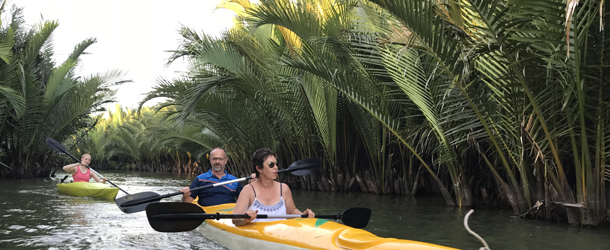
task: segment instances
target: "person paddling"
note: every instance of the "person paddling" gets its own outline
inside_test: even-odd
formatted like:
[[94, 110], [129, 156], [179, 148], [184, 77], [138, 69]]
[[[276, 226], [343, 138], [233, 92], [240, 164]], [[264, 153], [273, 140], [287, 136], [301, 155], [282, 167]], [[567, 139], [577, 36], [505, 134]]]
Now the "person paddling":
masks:
[[[202, 206], [211, 206], [228, 203], [234, 203], [236, 199], [239, 195], [243, 187], [237, 183], [232, 183], [210, 188], [197, 190], [191, 193], [190, 189], [202, 186], [212, 185], [218, 183], [237, 179], [235, 176], [228, 174], [225, 168], [228, 158], [224, 149], [219, 147], [218, 147], [211, 150], [209, 159], [212, 167], [209, 171], [200, 175], [195, 178], [189, 187], [185, 187], [180, 190], [183, 194], [182, 201], [190, 203], [196, 198], [199, 197], [197, 203]], [[254, 174], [251, 176], [254, 178]]]
[[63, 167], [63, 170], [70, 172], [73, 176], [73, 182], [89, 182], [91, 177], [97, 182], [105, 183], [109, 179], [105, 178], [101, 179], [96, 173], [91, 171], [87, 166], [91, 163], [91, 155], [87, 153], [81, 156], [81, 162], [67, 165]]
[[244, 188], [238, 198], [233, 214], [240, 214], [245, 213], [249, 215], [250, 219], [233, 219], [233, 223], [238, 226], [252, 222], [277, 220], [279, 219], [256, 219], [257, 213], [278, 215], [295, 214], [299, 214], [306, 215], [310, 218], [314, 218], [315, 214], [312, 210], [307, 209], [303, 212], [296, 208], [292, 196], [291, 191], [287, 184], [275, 181], [279, 167], [276, 157], [274, 152], [266, 148], [262, 148], [253, 153], [252, 162], [256, 176], [258, 181], [248, 184], [248, 187]]

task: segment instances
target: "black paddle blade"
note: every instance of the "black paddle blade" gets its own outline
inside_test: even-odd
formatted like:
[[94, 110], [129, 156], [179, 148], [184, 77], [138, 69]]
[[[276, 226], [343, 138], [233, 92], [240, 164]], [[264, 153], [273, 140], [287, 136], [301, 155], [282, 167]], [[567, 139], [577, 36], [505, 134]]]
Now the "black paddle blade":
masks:
[[184, 218], [165, 218], [160, 216], [167, 214], [176, 215], [174, 214], [195, 213], [204, 213], [203, 209], [196, 205], [191, 203], [175, 202], [165, 202], [161, 203], [150, 203], [146, 208], [147, 217], [150, 225], [154, 230], [161, 232], [180, 232], [194, 230], [206, 219], [198, 219], [186, 217]]
[[132, 194], [124, 196], [115, 200], [115, 202], [119, 209], [125, 213], [134, 213], [146, 210], [148, 204], [158, 202], [162, 198], [152, 200], [148, 202], [142, 204], [130, 206], [130, 202], [134, 201], [138, 201], [144, 199], [152, 199], [155, 197], [160, 197], [160, 195], [154, 192], [141, 192], [143, 193]]
[[52, 149], [57, 152], [63, 154], [67, 152], [64, 146], [60, 144], [60, 143], [49, 137], [48, 136], [45, 140], [45, 144]]
[[372, 212], [370, 209], [366, 208], [354, 207], [356, 208], [350, 208], [344, 211], [341, 216], [342, 222], [346, 225], [356, 228], [365, 228], [367, 225], [369, 221]]
[[299, 176], [309, 175], [318, 171], [321, 164], [321, 160], [318, 158], [309, 158], [311, 159], [306, 159], [297, 161], [292, 163], [289, 167], [288, 169], [279, 170], [278, 173], [289, 172], [294, 175]]

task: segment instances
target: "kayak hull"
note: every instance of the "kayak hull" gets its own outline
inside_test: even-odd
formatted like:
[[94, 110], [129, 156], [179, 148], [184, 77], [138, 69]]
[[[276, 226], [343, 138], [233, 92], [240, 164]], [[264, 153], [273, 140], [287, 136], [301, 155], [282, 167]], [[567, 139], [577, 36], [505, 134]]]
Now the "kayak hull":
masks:
[[[357, 249], [376, 249], [435, 250], [445, 250], [456, 249], [437, 245], [414, 241], [379, 237], [367, 231], [350, 227], [336, 222], [324, 219], [310, 218], [298, 218], [267, 222], [261, 222], [249, 223], [243, 226], [234, 226], [230, 219], [212, 220], [206, 220], [196, 229], [207, 237], [231, 249]], [[205, 213], [231, 214], [235, 203], [204, 207]]]
[[205, 221], [204, 224], [198, 228], [198, 231], [207, 237], [224, 246], [230, 249], [257, 250], [261, 249], [272, 250], [296, 250], [307, 249], [303, 248], [257, 239], [235, 234], [213, 226], [209, 225], [204, 225], [207, 223]]
[[60, 193], [74, 196], [87, 197], [96, 197], [114, 200], [118, 193], [119, 189], [106, 184], [94, 182], [73, 182], [71, 183], [61, 183], [57, 184], [57, 188]]

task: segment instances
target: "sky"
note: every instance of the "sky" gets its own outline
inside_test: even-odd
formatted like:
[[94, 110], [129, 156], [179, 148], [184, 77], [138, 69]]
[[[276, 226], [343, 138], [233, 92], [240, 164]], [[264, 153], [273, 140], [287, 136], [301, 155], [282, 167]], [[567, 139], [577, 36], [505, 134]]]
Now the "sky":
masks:
[[[147, 92], [151, 91], [158, 78], [163, 77], [170, 79], [187, 70], [187, 64], [180, 59], [167, 68], [165, 64], [171, 53], [166, 51], [177, 49], [181, 39], [178, 31], [183, 26], [211, 35], [217, 36], [232, 25], [233, 12], [223, 9], [215, 9], [219, 0], [173, 0], [169, 1], [151, 0], [9, 0], [5, 9], [10, 11], [13, 5], [23, 7], [26, 24], [31, 27], [40, 23], [42, 19], [58, 21], [59, 25], [52, 35], [56, 64], [62, 63], [73, 50], [77, 44], [88, 38], [96, 38], [97, 42], [84, 51], [90, 54], [80, 56], [81, 61], [76, 75], [86, 76], [118, 69], [125, 73], [125, 79], [134, 81], [119, 86], [115, 98], [122, 107], [135, 108]], [[162, 99], [147, 102], [145, 106], [153, 105]], [[106, 106], [113, 111], [114, 104]]]

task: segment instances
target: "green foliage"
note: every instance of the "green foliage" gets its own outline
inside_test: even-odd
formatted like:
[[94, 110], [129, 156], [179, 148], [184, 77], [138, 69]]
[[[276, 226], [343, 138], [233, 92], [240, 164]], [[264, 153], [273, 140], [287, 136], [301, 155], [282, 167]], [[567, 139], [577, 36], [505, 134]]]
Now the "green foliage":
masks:
[[[225, 147], [233, 162], [229, 170], [236, 175], [246, 175], [252, 170], [249, 161], [252, 152], [263, 146], [276, 151], [282, 164], [309, 157], [323, 157], [325, 170], [315, 176], [301, 178], [297, 184], [304, 188], [339, 191], [360, 190], [377, 193], [418, 194], [424, 191], [441, 193], [448, 204], [458, 206], [494, 205], [510, 209], [524, 217], [559, 218], [573, 224], [596, 225], [605, 222], [606, 182], [610, 137], [608, 107], [610, 103], [607, 70], [610, 59], [610, 37], [606, 36], [608, 11], [602, 1], [585, 1], [568, 14], [563, 0], [462, 0], [458, 1], [404, 0], [345, 1], [339, 0], [279, 0], [254, 4], [247, 1], [224, 1], [237, 9], [236, 26], [217, 39], [184, 27], [182, 33], [184, 39], [169, 61], [185, 58], [191, 66], [188, 72], [178, 79], [159, 79], [157, 85], [139, 105], [156, 98], [167, 98], [153, 111], [143, 108], [137, 113], [118, 111], [86, 134], [102, 160], [109, 165], [124, 161], [141, 170], [162, 171], [198, 171], [211, 147]], [[10, 116], [27, 116], [23, 107], [29, 100], [17, 100], [2, 104], [15, 110]], [[546, 204], [536, 215], [527, 212], [537, 201]], [[0, 94], [11, 95], [12, 91], [0, 89]], [[168, 162], [172, 168], [155, 162]], [[53, 80], [62, 70], [48, 77]], [[87, 147], [84, 139], [79, 148]]]
[[73, 74], [79, 57], [95, 40], [89, 39], [76, 46], [72, 54], [59, 66], [55, 66], [51, 58], [53, 54], [50, 37], [58, 23], [53, 21], [45, 21], [28, 31], [23, 30], [22, 9], [17, 8], [11, 13], [12, 19], [11, 24], [0, 28], [0, 97], [0, 151], [6, 156], [2, 158], [3, 166], [8, 166], [0, 171], [0, 176], [18, 178], [38, 176], [45, 176], [52, 164], [47, 165], [54, 157], [49, 157], [52, 153], [43, 142], [47, 136], [60, 141], [65, 140], [80, 130], [94, 124], [89, 114], [101, 110], [103, 104], [109, 102], [114, 93], [109, 87], [122, 75], [118, 71], [87, 77], [78, 77]]

